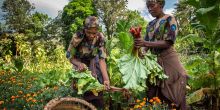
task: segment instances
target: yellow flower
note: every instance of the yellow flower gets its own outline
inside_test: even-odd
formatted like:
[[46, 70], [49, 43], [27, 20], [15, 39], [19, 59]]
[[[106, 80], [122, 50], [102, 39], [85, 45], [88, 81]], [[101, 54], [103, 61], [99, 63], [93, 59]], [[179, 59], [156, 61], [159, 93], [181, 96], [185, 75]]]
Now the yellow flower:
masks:
[[34, 97], [38, 95], [36, 94], [35, 92], [32, 96]]
[[32, 96], [31, 98], [30, 96], [28, 100], [33, 100]]
[[18, 91], [19, 94], [23, 94], [23, 91]]
[[26, 96], [28, 97], [32, 95], [28, 94]]
[[27, 103], [28, 102], [32, 100], [34, 99], [32, 97], [28, 97], [30, 98], [26, 99]]
[[18, 83], [18, 86], [22, 86], [23, 84], [22, 83]]

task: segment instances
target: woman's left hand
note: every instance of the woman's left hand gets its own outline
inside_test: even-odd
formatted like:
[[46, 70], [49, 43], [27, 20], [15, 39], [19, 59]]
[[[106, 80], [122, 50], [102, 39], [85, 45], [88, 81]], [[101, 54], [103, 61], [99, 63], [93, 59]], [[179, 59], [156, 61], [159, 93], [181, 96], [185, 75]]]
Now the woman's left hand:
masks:
[[110, 88], [110, 82], [108, 81], [104, 81], [105, 90], [109, 90]]

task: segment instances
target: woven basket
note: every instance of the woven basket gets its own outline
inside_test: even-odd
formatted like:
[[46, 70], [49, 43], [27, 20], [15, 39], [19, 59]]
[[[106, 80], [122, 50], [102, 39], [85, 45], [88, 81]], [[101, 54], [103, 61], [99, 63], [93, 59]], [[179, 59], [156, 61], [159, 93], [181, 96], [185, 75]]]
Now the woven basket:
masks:
[[47, 104], [44, 108], [44, 110], [97, 110], [93, 105], [84, 100], [77, 98], [69, 97], [65, 97], [63, 98], [59, 98], [53, 99], [47, 103]]

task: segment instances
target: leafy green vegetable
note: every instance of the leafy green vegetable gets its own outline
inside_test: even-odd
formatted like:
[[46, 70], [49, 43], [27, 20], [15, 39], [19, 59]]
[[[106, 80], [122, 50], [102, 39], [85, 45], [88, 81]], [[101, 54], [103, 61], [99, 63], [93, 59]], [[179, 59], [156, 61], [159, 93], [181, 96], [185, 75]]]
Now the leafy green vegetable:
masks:
[[71, 74], [71, 78], [75, 81], [76, 81], [77, 90], [78, 90], [77, 94], [82, 94], [88, 91], [91, 91], [95, 94], [93, 95], [98, 95], [98, 91], [99, 92], [104, 90], [104, 85], [100, 84], [97, 79], [96, 79], [91, 75], [91, 71], [87, 70], [83, 72], [80, 72], [74, 71], [69, 74]]
[[149, 53], [143, 58], [145, 59], [141, 59], [138, 57], [127, 54], [118, 60], [118, 65], [119, 69], [122, 74], [123, 81], [126, 83], [125, 88], [132, 89], [141, 90], [139, 89], [144, 90], [143, 88], [145, 87], [146, 89], [146, 85], [145, 83], [148, 78], [149, 83], [154, 84], [156, 84], [156, 80], [157, 78], [163, 80], [161, 79], [169, 78], [163, 73], [162, 68], [156, 61], [156, 56], [153, 55]]

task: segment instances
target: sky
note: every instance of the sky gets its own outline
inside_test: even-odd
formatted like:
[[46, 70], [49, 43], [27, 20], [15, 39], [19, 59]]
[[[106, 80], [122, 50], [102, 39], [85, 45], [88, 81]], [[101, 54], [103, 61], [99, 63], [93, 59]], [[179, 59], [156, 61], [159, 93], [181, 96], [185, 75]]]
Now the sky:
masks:
[[[127, 4], [128, 9], [135, 10], [137, 10], [141, 12], [141, 16], [143, 17], [148, 21], [152, 20], [153, 18], [149, 13], [147, 10], [146, 4], [146, 0], [128, 0], [128, 6]], [[166, 0], [165, 6], [164, 8], [164, 12], [167, 14], [172, 14], [173, 10], [174, 12], [175, 5], [173, 4], [175, 4], [179, 1], [177, 0]]]
[[[41, 12], [47, 14], [51, 17], [54, 18], [58, 15], [58, 11], [63, 9], [64, 6], [68, 4], [69, 0], [27, 0], [29, 1], [35, 6], [35, 10], [39, 12]], [[145, 3], [146, 0], [128, 0], [128, 3], [127, 8], [133, 10], [137, 10], [141, 12], [141, 16], [142, 16], [148, 21], [153, 19], [149, 13], [148, 12]], [[177, 3], [178, 0], [166, 0], [165, 8], [164, 9], [165, 13], [170, 14], [171, 14], [174, 9], [174, 4]], [[1, 18], [3, 14], [1, 10], [0, 11], [0, 18]], [[0, 7], [2, 4], [3, 0], [0, 0]]]

